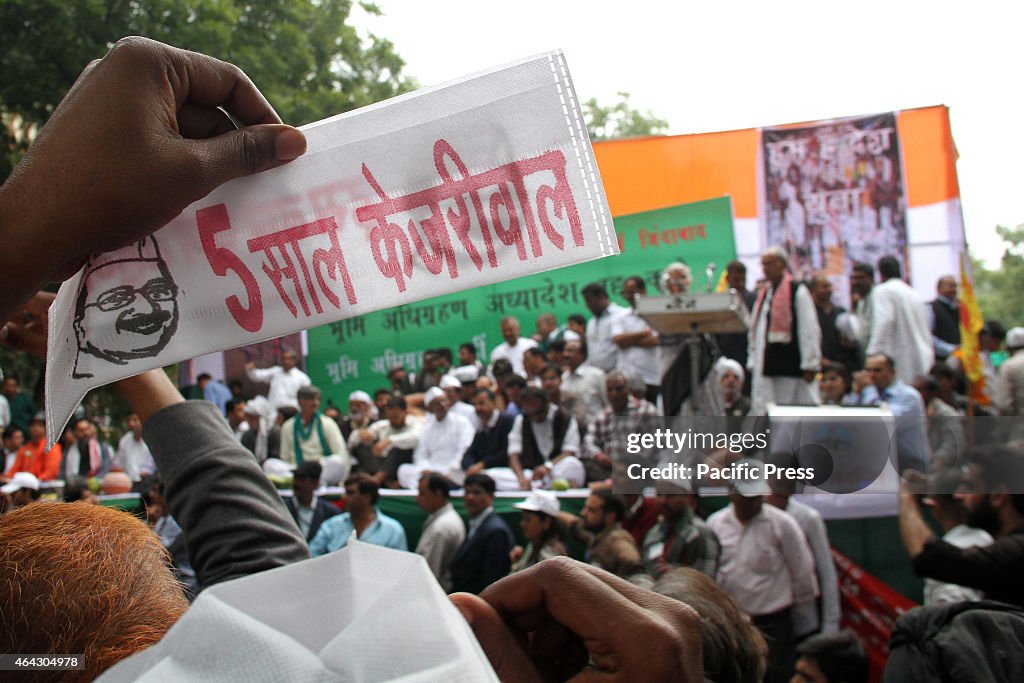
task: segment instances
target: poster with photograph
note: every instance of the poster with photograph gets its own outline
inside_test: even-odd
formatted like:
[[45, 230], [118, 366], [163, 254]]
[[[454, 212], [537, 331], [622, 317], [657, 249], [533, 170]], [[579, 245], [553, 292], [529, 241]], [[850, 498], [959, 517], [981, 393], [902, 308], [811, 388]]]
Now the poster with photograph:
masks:
[[880, 256], [893, 255], [900, 259], [906, 273], [906, 253], [907, 243], [905, 187], [901, 169], [900, 147], [895, 113], [886, 113], [872, 116], [824, 121], [798, 127], [768, 128], [762, 130], [765, 192], [765, 219], [768, 245], [780, 245], [788, 252], [793, 273], [806, 279], [817, 273], [835, 279], [836, 292], [846, 292], [845, 277], [854, 263], [864, 262], [876, 265]]

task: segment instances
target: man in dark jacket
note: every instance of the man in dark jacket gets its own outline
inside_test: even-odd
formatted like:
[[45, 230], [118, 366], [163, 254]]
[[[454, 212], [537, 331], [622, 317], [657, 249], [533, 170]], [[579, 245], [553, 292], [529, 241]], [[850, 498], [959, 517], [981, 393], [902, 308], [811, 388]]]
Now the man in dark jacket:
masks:
[[944, 683], [989, 683], [1024, 680], [1024, 658], [1017, 655], [1024, 646], [1024, 610], [1012, 605], [991, 601], [952, 603], [921, 607], [909, 611], [898, 618], [890, 642], [890, 652], [883, 676], [883, 683], [901, 683], [905, 681], [932, 681]]
[[311, 541], [320, 527], [323, 521], [340, 513], [339, 509], [328, 501], [316, 497], [315, 492], [319, 485], [322, 472], [321, 463], [314, 461], [305, 461], [297, 466], [293, 474], [293, 496], [285, 499], [286, 507], [307, 541]]
[[471, 518], [466, 539], [454, 556], [451, 563], [452, 591], [478, 594], [495, 581], [508, 575], [511, 566], [510, 552], [514, 544], [513, 534], [505, 522], [494, 512], [493, 503], [496, 486], [494, 480], [485, 474], [474, 474], [467, 477], [464, 484], [464, 505]]
[[508, 436], [515, 420], [513, 416], [499, 413], [496, 406], [496, 395], [487, 388], [480, 388], [474, 393], [473, 403], [479, 422], [479, 427], [469, 448], [462, 459], [462, 467], [468, 476], [490, 468], [508, 467]]

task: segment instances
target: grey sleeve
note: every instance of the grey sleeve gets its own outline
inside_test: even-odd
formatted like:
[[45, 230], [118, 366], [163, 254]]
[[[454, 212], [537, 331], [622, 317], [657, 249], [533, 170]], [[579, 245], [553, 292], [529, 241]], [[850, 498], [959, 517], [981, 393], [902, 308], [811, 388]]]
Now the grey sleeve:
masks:
[[277, 492], [251, 455], [235, 438], [215, 406], [204, 401], [189, 401], [166, 407], [152, 415], [144, 427], [144, 439], [150, 446], [165, 486], [165, 496], [171, 513], [183, 530], [190, 561], [203, 587], [299, 561], [309, 557], [308, 547]]

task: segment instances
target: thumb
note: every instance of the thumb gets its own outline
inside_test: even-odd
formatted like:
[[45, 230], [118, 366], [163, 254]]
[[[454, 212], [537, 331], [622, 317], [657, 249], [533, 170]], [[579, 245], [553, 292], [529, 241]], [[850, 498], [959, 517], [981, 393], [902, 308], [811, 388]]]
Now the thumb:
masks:
[[193, 153], [199, 160], [201, 170], [197, 175], [204, 184], [202, 195], [230, 180], [260, 172], [283, 165], [301, 156], [306, 150], [306, 139], [302, 132], [290, 126], [279, 124], [266, 124], [249, 126], [208, 139], [186, 141], [194, 148]]
[[484, 652], [500, 680], [506, 683], [534, 683], [541, 680], [540, 675], [523, 648], [520, 639], [512, 633], [492, 606], [478, 596], [465, 593], [457, 593], [449, 596], [450, 601], [457, 607], [469, 624]]

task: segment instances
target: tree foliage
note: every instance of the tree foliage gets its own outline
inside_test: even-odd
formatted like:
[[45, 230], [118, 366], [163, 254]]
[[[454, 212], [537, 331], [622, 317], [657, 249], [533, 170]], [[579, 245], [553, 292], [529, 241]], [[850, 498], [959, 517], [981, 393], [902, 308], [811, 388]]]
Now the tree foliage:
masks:
[[996, 226], [997, 233], [1008, 244], [1001, 259], [1000, 267], [996, 269], [988, 269], [975, 260], [973, 274], [978, 302], [985, 319], [996, 319], [1003, 323], [1007, 328], [1024, 324], [1024, 298], [1016, 295], [1024, 291], [1024, 223], [1014, 228]]
[[629, 93], [619, 91], [618, 95], [619, 99], [616, 103], [606, 106], [599, 104], [596, 98], [592, 98], [583, 103], [583, 110], [591, 140], [596, 141], [665, 134], [668, 129], [668, 122], [655, 116], [652, 111], [642, 112], [633, 108], [629, 102]]
[[[7, 178], [37, 132], [89, 62], [102, 57], [120, 37], [139, 35], [218, 57], [241, 67], [264, 93], [286, 123], [300, 125], [369, 104], [411, 89], [414, 84], [402, 76], [403, 62], [390, 41], [373, 35], [360, 36], [350, 22], [353, 0], [1, 0], [0, 5], [0, 163], [0, 182]], [[42, 381], [40, 361], [0, 349], [0, 366], [39, 397]], [[90, 413], [118, 410], [113, 391], [101, 389], [85, 401]], [[371, 2], [358, 3], [366, 13], [379, 14], [379, 9]], [[90, 407], [98, 399], [104, 406]], [[111, 103], [119, 94], [110, 92]]]
[[[413, 87], [401, 74], [404, 63], [388, 40], [371, 35], [362, 38], [349, 22], [353, 0], [137, 0], [4, 0], [0, 5], [0, 109], [3, 157], [0, 161], [0, 179], [6, 178], [38, 127], [42, 125], [87, 63], [103, 56], [114, 42], [125, 35], [140, 35], [188, 49], [203, 52], [237, 64], [253, 79], [286, 122], [299, 125], [384, 99]], [[359, 6], [370, 14], [380, 13], [376, 5], [365, 1]]]

